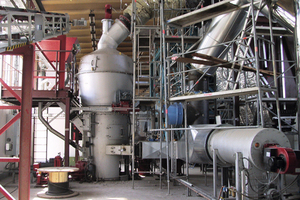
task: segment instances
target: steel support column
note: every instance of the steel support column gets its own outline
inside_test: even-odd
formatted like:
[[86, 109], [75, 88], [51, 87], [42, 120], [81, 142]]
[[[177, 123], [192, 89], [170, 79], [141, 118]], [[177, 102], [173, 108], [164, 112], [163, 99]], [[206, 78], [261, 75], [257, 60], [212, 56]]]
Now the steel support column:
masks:
[[69, 148], [70, 132], [70, 124], [69, 120], [70, 114], [70, 98], [66, 98], [65, 101], [65, 107], [66, 105], [65, 112], [65, 151], [64, 162], [64, 166], [69, 166]]
[[59, 69], [58, 73], [59, 79], [59, 90], [63, 90], [65, 87], [65, 68], [66, 52], [66, 35], [62, 35], [58, 37], [60, 40], [60, 49], [59, 64]]
[[34, 45], [28, 45], [19, 49], [23, 51], [23, 63], [22, 86], [22, 101], [21, 106], [22, 104], [21, 110], [20, 141], [20, 153], [19, 174], [19, 200], [30, 200], [30, 172], [31, 150], [31, 134], [32, 102], [32, 87], [33, 77], [34, 55]]

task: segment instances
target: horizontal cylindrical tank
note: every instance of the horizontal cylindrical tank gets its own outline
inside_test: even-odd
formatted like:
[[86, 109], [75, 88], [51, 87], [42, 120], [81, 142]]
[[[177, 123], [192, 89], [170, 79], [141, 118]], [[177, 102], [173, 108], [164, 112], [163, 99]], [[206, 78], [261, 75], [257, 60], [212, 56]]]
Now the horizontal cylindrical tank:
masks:
[[[281, 146], [290, 148], [290, 143], [288, 139], [285, 134], [275, 129], [269, 128], [236, 129], [216, 129], [210, 126], [218, 126], [216, 125], [194, 125], [189, 127], [193, 128], [189, 132], [189, 151], [190, 159], [189, 157], [191, 163], [204, 163], [208, 164], [212, 163], [213, 149], [218, 150], [217, 156], [219, 161], [218, 162], [219, 165], [234, 165], [235, 161], [235, 153], [239, 152], [243, 154], [243, 158], [244, 157], [250, 160], [252, 164], [261, 169], [263, 169], [263, 149], [265, 144], [277, 144]], [[202, 128], [206, 127], [209, 129], [201, 130], [196, 128]]]

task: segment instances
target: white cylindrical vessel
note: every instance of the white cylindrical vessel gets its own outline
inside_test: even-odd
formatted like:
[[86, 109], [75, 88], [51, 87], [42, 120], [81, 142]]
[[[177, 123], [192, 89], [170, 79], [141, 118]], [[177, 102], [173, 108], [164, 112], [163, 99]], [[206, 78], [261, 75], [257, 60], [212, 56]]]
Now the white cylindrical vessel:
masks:
[[115, 145], [128, 144], [128, 116], [123, 114], [115, 113], [109, 113], [105, 114], [101, 113], [96, 113], [95, 120], [97, 124], [95, 126], [95, 137], [93, 138], [94, 148], [93, 146], [94, 154], [94, 163], [96, 166], [97, 177], [101, 179], [108, 180], [119, 180], [119, 162], [122, 157], [115, 155], [106, 155], [106, 145]]
[[[92, 140], [93, 145], [92, 152], [94, 163], [96, 166], [96, 175], [99, 179], [112, 180], [119, 180], [119, 162], [121, 157], [116, 155], [106, 155], [106, 145], [117, 145], [128, 144], [128, 116], [117, 112], [100, 112], [99, 107], [107, 108], [112, 107], [112, 104], [120, 103], [118, 101], [120, 91], [124, 91], [127, 93], [132, 93], [132, 59], [118, 51], [114, 48], [115, 46], [105, 42], [104, 38], [99, 45], [99, 49], [83, 57], [81, 61], [78, 74], [79, 86], [82, 105], [85, 106], [92, 107], [91, 112], [95, 113], [95, 128]], [[108, 37], [110, 29], [104, 36]], [[117, 24], [118, 27], [122, 27], [122, 24]], [[117, 44], [117, 42], [112, 42], [109, 40], [112, 44]], [[93, 111], [93, 107], [95, 107], [95, 111]]]
[[261, 169], [264, 169], [263, 164], [263, 151], [264, 145], [269, 144], [277, 144], [283, 147], [290, 148], [290, 143], [288, 139], [285, 134], [275, 129], [269, 128], [255, 128], [251, 129], [236, 129], [216, 130], [212, 133], [208, 141], [208, 151], [211, 157], [213, 156], [213, 149], [217, 149], [218, 151], [217, 155], [221, 162], [232, 165], [235, 163], [235, 153], [239, 152], [243, 154], [243, 158], [244, 157], [250, 160], [252, 164]]
[[118, 90], [125, 90], [132, 91], [132, 61], [129, 57], [114, 49], [110, 48], [104, 48], [95, 51], [90, 54], [85, 56], [81, 59], [78, 76], [79, 82], [79, 87], [81, 99], [84, 106], [111, 106], [116, 100], [116, 94]]
[[235, 154], [238, 152], [242, 153], [243, 156], [258, 168], [264, 169], [263, 156], [263, 149], [266, 144], [276, 144], [280, 146], [290, 148], [290, 143], [288, 139], [285, 134], [275, 129], [271, 128], [263, 128], [241, 129], [236, 129], [228, 127], [228, 129], [217, 129], [218, 125], [192, 125], [188, 135], [189, 141], [189, 160], [191, 163], [208, 164], [212, 164], [213, 150], [217, 150], [218, 165], [223, 166], [231, 166], [235, 164]]

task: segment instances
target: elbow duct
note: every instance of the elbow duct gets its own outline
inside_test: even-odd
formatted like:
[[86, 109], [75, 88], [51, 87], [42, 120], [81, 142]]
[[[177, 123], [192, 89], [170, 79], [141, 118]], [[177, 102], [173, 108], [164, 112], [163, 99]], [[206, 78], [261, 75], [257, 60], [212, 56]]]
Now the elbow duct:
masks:
[[[132, 7], [131, 3], [124, 11], [123, 13], [110, 28], [110, 24], [105, 21], [110, 19], [105, 19], [102, 21], [103, 25], [103, 33], [99, 41], [98, 45], [98, 49], [102, 49], [107, 47], [111, 48], [116, 49], [120, 43], [126, 39], [130, 33], [131, 19]], [[137, 16], [136, 14], [137, 25], [143, 25], [147, 23], [151, 19], [154, 17], [154, 9], [159, 7], [159, 1], [157, 0], [152, 1], [148, 0], [136, 0], [136, 9]], [[169, 10], [165, 14], [166, 18], [176, 17], [179, 13], [177, 9], [182, 8], [186, 6], [186, 0], [173, 0], [171, 1], [165, 1], [165, 7]], [[190, 0], [188, 1], [194, 1]]]
[[103, 27], [103, 33], [99, 41], [98, 45], [98, 49], [103, 49], [107, 47], [115, 49], [117, 48], [119, 44], [127, 38], [130, 32], [129, 31], [125, 24], [123, 23], [118, 19], [116, 19], [116, 21], [113, 26], [110, 27], [111, 19], [104, 19], [103, 21], [102, 19]]

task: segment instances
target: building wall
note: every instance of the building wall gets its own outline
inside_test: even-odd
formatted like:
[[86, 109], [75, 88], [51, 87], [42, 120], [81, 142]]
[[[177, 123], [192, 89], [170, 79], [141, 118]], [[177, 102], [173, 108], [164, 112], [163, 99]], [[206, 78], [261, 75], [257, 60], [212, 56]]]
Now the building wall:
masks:
[[[49, 162], [49, 159], [54, 157], [58, 155], [58, 153], [61, 153], [61, 156], [64, 157], [64, 141], [56, 136], [52, 133], [49, 131], [47, 131], [46, 127], [41, 123], [37, 116], [37, 114], [33, 114], [34, 140], [35, 145], [34, 146], [34, 156], [35, 154], [34, 162]], [[65, 131], [65, 114], [63, 113], [53, 120], [53, 119], [57, 114], [61, 112], [61, 108], [51, 107], [47, 110], [49, 111], [44, 111], [43, 115], [45, 119], [49, 121], [52, 127], [63, 135], [64, 135]], [[70, 157], [74, 157], [75, 155], [75, 149], [72, 147], [70, 147]], [[47, 150], [47, 155], [46, 153]]]
[[[0, 134], [0, 157], [5, 157], [5, 134], [4, 132], [1, 136]], [[6, 116], [9, 111], [5, 110], [1, 110], [0, 108], [0, 128], [2, 127], [4, 127], [2, 126], [6, 124]], [[0, 179], [4, 177], [4, 174], [5, 166], [7, 163], [0, 162]]]

